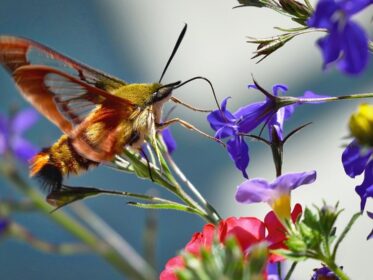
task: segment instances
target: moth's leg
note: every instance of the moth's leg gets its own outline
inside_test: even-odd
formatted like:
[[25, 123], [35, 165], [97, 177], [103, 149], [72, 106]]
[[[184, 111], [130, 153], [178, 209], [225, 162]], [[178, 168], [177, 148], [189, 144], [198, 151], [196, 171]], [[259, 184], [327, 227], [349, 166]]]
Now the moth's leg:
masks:
[[171, 101], [173, 101], [173, 102], [184, 106], [185, 107], [194, 111], [208, 113], [212, 112], [212, 110], [201, 109], [193, 107], [193, 106], [188, 104], [173, 96], [171, 96]]
[[200, 130], [191, 124], [183, 120], [178, 118], [174, 118], [166, 121], [160, 124], [156, 124], [157, 130], [161, 130], [169, 126], [169, 125], [177, 123], [182, 126], [188, 129], [198, 133], [216, 142], [217, 142], [225, 147], [226, 146], [223, 142], [216, 138]]

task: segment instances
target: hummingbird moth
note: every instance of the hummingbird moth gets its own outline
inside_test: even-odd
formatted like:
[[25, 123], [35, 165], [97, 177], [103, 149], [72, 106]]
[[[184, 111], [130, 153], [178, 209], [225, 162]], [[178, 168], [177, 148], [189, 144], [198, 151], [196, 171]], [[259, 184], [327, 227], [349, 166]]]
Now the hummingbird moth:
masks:
[[64, 177], [70, 174], [77, 174], [103, 162], [111, 161], [115, 155], [121, 152], [125, 146], [139, 151], [148, 137], [152, 135], [173, 123], [178, 123], [190, 129], [196, 130], [209, 138], [213, 138], [180, 119], [172, 119], [162, 123], [162, 106], [169, 100], [180, 103], [178, 99], [171, 97], [172, 90], [191, 80], [204, 77], [196, 77], [183, 83], [177, 82], [163, 85], [161, 81], [186, 32], [186, 24], [179, 36], [172, 53], [158, 83], [127, 83], [117, 78], [85, 65], [67, 57], [37, 42], [24, 38], [9, 36], [0, 36], [0, 63], [9, 72], [24, 98], [63, 132], [62, 136], [50, 147], [43, 149], [30, 160], [30, 175], [40, 178], [44, 185], [54, 191], [60, 189]]

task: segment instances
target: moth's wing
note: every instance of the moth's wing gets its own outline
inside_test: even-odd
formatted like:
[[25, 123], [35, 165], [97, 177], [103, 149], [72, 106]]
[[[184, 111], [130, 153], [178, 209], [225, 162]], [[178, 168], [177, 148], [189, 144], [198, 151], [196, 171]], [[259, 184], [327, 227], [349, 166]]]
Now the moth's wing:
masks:
[[58, 126], [62, 131], [70, 136], [73, 134], [73, 130], [84, 121], [87, 116], [100, 104], [107, 103], [118, 104], [118, 106], [131, 108], [134, 107], [132, 103], [126, 100], [113, 95], [106, 91], [86, 83], [81, 80], [56, 69], [51, 67], [34, 65], [26, 65], [17, 68], [13, 73], [13, 77], [22, 94], [32, 105], [52, 122]]
[[133, 129], [133, 123], [132, 118], [143, 109], [138, 108], [133, 110], [134, 107], [126, 107], [120, 106], [120, 104], [109, 101], [102, 104], [99, 108], [89, 115], [87, 119], [76, 128], [72, 137], [73, 141], [73, 145], [78, 151], [91, 160], [98, 162], [107, 161], [111, 161], [115, 155], [121, 152], [125, 145], [129, 144], [136, 136], [136, 134]]
[[28, 65], [44, 65], [58, 69], [65, 73], [77, 78], [92, 86], [105, 90], [109, 92], [126, 84], [124, 81], [99, 71], [83, 64], [75, 61], [43, 45], [31, 40], [23, 38], [11, 36], [0, 36], [0, 63], [12, 74], [19, 68]]

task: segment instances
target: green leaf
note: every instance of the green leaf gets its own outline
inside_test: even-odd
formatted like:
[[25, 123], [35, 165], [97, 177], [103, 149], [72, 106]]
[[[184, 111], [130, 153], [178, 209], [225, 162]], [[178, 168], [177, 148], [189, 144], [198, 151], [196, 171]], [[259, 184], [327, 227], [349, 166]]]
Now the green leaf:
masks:
[[146, 209], [150, 209], [169, 210], [173, 210], [186, 212], [190, 213], [194, 213], [201, 214], [198, 210], [188, 206], [181, 204], [172, 202], [168, 203], [145, 203], [131, 202], [126, 203], [131, 206], [133, 206]]
[[[140, 155], [132, 153], [127, 149], [124, 149], [124, 154], [128, 159], [130, 162], [132, 166], [134, 171], [138, 177], [146, 179], [151, 180], [148, 163], [143, 159], [142, 159]], [[163, 177], [158, 168], [157, 168], [152, 165], [150, 165], [150, 169], [154, 182], [164, 187], [173, 192], [175, 192], [176, 188], [174, 184], [173, 184]]]
[[265, 1], [255, 0], [238, 0], [238, 1], [240, 5], [233, 8], [236, 8], [248, 6], [257, 7], [261, 8], [262, 7], [266, 7], [266, 4], [262, 2], [264, 2]]

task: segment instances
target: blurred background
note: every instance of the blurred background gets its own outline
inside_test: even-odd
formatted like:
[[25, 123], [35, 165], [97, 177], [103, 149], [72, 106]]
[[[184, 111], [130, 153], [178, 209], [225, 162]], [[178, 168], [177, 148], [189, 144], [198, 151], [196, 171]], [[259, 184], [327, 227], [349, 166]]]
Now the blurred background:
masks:
[[[274, 83], [288, 84], [290, 95], [297, 96], [308, 90], [327, 95], [339, 95], [373, 91], [372, 63], [363, 75], [353, 78], [347, 77], [332, 69], [321, 71], [321, 54], [314, 44], [320, 34], [305, 35], [294, 40], [259, 64], [250, 59], [255, 47], [246, 43], [247, 37], [268, 37], [277, 34], [273, 26], [293, 27], [290, 20], [269, 10], [254, 8], [231, 9], [239, 3], [232, 0], [207, 0], [203, 1], [179, 0], [136, 1], [122, 0], [92, 1], [0, 0], [0, 33], [27, 37], [47, 45], [64, 54], [129, 82], [153, 82], [158, 80], [184, 23], [188, 23], [188, 31], [180, 48], [163, 80], [164, 84], [200, 75], [209, 78], [213, 83], [219, 99], [231, 96], [228, 106], [232, 111], [247, 103], [264, 99], [261, 95], [247, 89], [252, 74], [263, 87], [270, 89]], [[309, 121], [313, 124], [294, 137], [285, 147], [284, 172], [318, 170], [317, 182], [294, 191], [293, 201], [306, 205], [321, 205], [323, 199], [333, 206], [338, 200], [345, 210], [339, 220], [342, 227], [359, 208], [360, 200], [353, 188], [362, 182], [362, 178], [350, 179], [345, 174], [340, 160], [344, 145], [348, 143], [347, 120], [359, 102], [342, 102], [330, 104], [300, 106], [286, 127], [287, 132]], [[178, 145], [174, 157], [187, 176], [219, 211], [223, 217], [234, 216], [263, 216], [270, 210], [267, 205], [238, 205], [234, 199], [235, 187], [244, 180], [227, 155], [219, 145], [175, 125], [172, 130]], [[27, 244], [7, 238], [0, 243], [0, 271], [2, 279], [121, 279], [121, 275], [95, 254], [80, 254], [73, 256], [62, 256], [36, 251]], [[83, 201], [141, 253], [144, 249], [142, 238], [144, 234], [146, 211], [128, 206], [121, 197], [99, 197]], [[168, 260], [189, 241], [193, 233], [201, 230], [203, 223], [198, 217], [178, 212], [158, 212], [157, 264], [159, 272]], [[337, 263], [344, 266], [351, 279], [369, 280], [373, 243], [365, 241], [373, 223], [365, 216], [360, 218], [342, 245]], [[155, 188], [164, 197], [170, 196], [155, 185], [101, 166], [80, 177], [70, 177], [69, 184], [145, 193]], [[34, 213], [12, 214], [13, 219], [25, 226], [37, 237], [55, 243], [74, 240], [74, 238], [43, 215]], [[250, 143], [251, 162], [248, 171], [250, 177], [262, 177], [272, 181], [275, 174], [270, 152], [262, 143]], [[175, 96], [191, 104], [204, 108], [216, 108], [209, 86], [199, 80], [174, 91]], [[5, 114], [12, 107], [24, 108], [29, 105], [20, 97], [11, 79], [4, 70], [0, 68], [0, 111]], [[50, 146], [62, 133], [42, 117], [26, 136], [36, 145], [42, 147]], [[204, 115], [179, 107], [172, 114], [194, 124], [203, 130], [212, 133]], [[292, 279], [309, 279], [313, 270], [319, 263], [308, 262], [297, 267]], [[17, 199], [18, 195], [7, 181], [0, 177], [0, 199]], [[358, 20], [368, 24], [373, 10], [367, 9]], [[372, 211], [372, 203], [368, 201], [367, 209]], [[24, 166], [23, 171], [26, 179], [28, 168]]]

